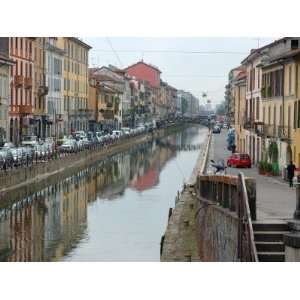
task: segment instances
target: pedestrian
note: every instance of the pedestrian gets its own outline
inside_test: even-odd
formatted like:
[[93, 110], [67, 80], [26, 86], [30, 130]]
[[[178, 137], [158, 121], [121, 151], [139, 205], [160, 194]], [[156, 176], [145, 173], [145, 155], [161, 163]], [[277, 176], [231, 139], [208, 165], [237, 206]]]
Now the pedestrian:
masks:
[[293, 187], [293, 180], [296, 167], [291, 160], [290, 163], [287, 167], [287, 175], [289, 182], [289, 186], [292, 187]]
[[232, 152], [233, 155], [236, 151], [236, 146], [234, 143], [231, 148]]

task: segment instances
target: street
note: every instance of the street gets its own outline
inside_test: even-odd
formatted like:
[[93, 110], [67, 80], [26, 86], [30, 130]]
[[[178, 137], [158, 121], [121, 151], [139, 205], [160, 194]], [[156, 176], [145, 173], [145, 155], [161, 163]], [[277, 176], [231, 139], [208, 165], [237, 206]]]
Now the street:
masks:
[[[289, 219], [293, 217], [293, 213], [296, 205], [296, 197], [295, 188], [289, 188], [288, 183], [283, 181], [280, 177], [270, 177], [259, 175], [256, 167], [254, 166], [250, 169], [227, 168], [227, 174], [237, 175], [239, 172], [243, 172], [246, 177], [252, 177], [256, 178], [257, 200], [257, 220], [268, 219]], [[212, 140], [210, 158], [216, 160], [224, 159], [227, 164], [227, 159], [231, 154], [231, 152], [227, 150], [226, 144], [227, 130], [223, 128], [221, 134], [214, 134]]]

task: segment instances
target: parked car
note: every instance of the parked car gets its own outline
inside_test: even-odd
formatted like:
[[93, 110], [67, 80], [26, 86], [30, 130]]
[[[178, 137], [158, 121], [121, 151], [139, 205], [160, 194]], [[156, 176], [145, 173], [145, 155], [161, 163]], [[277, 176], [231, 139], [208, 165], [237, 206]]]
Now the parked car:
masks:
[[247, 168], [251, 168], [252, 163], [249, 155], [244, 153], [235, 153], [229, 157], [227, 161], [227, 166], [230, 167], [235, 167], [239, 168], [243, 167]]
[[115, 139], [119, 139], [122, 135], [122, 131], [118, 130], [113, 130], [112, 133], [113, 138]]
[[16, 146], [14, 144], [10, 142], [6, 142], [5, 144], [4, 142], [3, 148], [13, 148]]
[[63, 152], [75, 152], [76, 148], [77, 149], [76, 145], [76, 141], [73, 139], [67, 139], [69, 140], [65, 140], [61, 146], [59, 146], [59, 149]]
[[86, 138], [87, 136], [85, 132], [83, 131], [76, 131], [74, 134], [76, 138]]
[[27, 146], [32, 146], [38, 144], [38, 140], [37, 136], [24, 136], [22, 141], [22, 145]]
[[214, 126], [212, 132], [212, 133], [216, 134], [214, 133], [221, 133], [221, 128], [218, 126]]
[[2, 148], [0, 151], [0, 164], [1, 168], [5, 168], [12, 167], [13, 163], [13, 156], [10, 149]]
[[122, 133], [126, 136], [130, 136], [130, 130], [131, 132], [130, 128], [126, 127], [122, 127], [124, 128], [121, 128]]
[[42, 148], [40, 144], [37, 144], [33, 146], [34, 156], [34, 157], [38, 159], [42, 158]]
[[10, 150], [12, 154], [13, 160], [13, 165], [16, 167], [22, 165], [25, 161], [25, 157], [26, 155], [22, 148], [11, 148]]

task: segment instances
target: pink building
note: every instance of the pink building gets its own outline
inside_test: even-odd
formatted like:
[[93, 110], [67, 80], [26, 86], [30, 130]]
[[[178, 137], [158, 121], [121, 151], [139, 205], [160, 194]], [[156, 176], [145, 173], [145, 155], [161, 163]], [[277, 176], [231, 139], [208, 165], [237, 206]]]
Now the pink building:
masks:
[[128, 74], [128, 75], [136, 77], [136, 79], [141, 80], [147, 81], [151, 86], [155, 88], [159, 88], [160, 84], [160, 77], [161, 71], [156, 67], [146, 63], [142, 61], [140, 61], [126, 68], [125, 70]]

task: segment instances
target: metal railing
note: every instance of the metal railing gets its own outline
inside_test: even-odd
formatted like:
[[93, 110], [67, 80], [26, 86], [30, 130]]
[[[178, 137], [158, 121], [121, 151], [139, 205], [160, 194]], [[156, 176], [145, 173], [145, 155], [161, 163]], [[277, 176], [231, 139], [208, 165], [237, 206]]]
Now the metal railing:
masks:
[[289, 126], [278, 126], [278, 137], [282, 139], [290, 139], [291, 137], [291, 127]]
[[238, 234], [238, 256], [240, 261], [253, 262], [257, 262], [258, 258], [255, 244], [254, 240], [254, 236], [251, 217], [248, 195], [245, 179], [243, 174], [239, 172], [237, 185], [238, 197], [238, 217], [239, 221]]
[[[252, 225], [252, 220], [256, 220], [256, 203], [255, 180], [256, 179], [250, 178], [245, 179], [243, 174], [241, 172], [238, 176], [206, 175], [199, 175], [197, 179], [197, 191], [200, 199], [208, 200], [219, 207], [227, 209], [230, 214], [234, 214], [238, 221], [238, 228], [237, 251], [239, 261], [254, 262], [258, 261], [256, 249], [254, 241], [254, 237]], [[249, 197], [251, 198], [249, 202]]]

